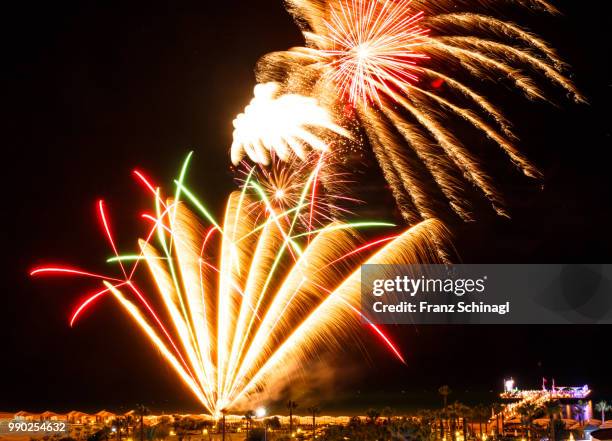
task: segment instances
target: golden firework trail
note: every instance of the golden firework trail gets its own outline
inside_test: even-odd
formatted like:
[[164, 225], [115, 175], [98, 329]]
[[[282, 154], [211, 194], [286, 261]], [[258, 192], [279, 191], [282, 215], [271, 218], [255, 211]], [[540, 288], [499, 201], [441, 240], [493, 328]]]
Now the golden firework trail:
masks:
[[[393, 226], [385, 222], [342, 222], [335, 220], [323, 224], [299, 222], [303, 212], [316, 213], [309, 205], [317, 202], [313, 195], [318, 167], [304, 178], [300, 192], [293, 206], [281, 208], [269, 200], [254, 171], [249, 172], [240, 189], [228, 195], [223, 221], [218, 222], [184, 182], [191, 154], [180, 171], [173, 197], [164, 199], [161, 190], [139, 171], [134, 174], [154, 199], [155, 213], [141, 216], [151, 224], [135, 255], [119, 255], [105, 204], [100, 200], [98, 207], [101, 223], [114, 255], [108, 261], [118, 265], [122, 275], [113, 277], [69, 267], [47, 266], [33, 269], [31, 275], [66, 274], [92, 278], [103, 282], [103, 289], [85, 298], [71, 316], [71, 326], [89, 306], [105, 295], [112, 295], [206, 409], [216, 418], [227, 410], [238, 407], [255, 392], [264, 390], [267, 383], [285, 381], [300, 366], [325, 348], [338, 347], [361, 326], [366, 326], [403, 362], [403, 355], [381, 329], [360, 315], [360, 265], [364, 263], [410, 263], [439, 261], [440, 246], [446, 239], [446, 229], [438, 220], [430, 219], [397, 234], [366, 241], [357, 233], [360, 228]], [[136, 270], [141, 261], [146, 264], [157, 291], [155, 296], [145, 295], [134, 280]]]
[[[500, 107], [489, 97], [492, 89], [514, 89], [532, 100], [548, 101], [554, 88], [564, 92], [577, 103], [586, 101], [566, 75], [566, 65], [545, 41], [520, 25], [498, 16], [505, 7], [521, 8], [527, 12], [558, 13], [546, 0], [439, 0], [286, 0], [287, 7], [304, 33], [306, 46], [265, 55], [256, 65], [257, 82], [280, 84], [278, 95], [309, 97], [328, 110], [333, 123], [350, 129], [353, 138], [372, 150], [391, 189], [404, 218], [409, 224], [453, 212], [465, 220], [473, 219], [470, 186], [479, 189], [499, 215], [508, 215], [503, 198], [488, 170], [486, 162], [474, 146], [465, 143], [469, 135], [480, 135], [479, 148], [497, 148], [528, 177], [539, 178], [541, 173], [519, 150], [511, 124]], [[288, 146], [298, 152], [305, 148], [300, 144]]]

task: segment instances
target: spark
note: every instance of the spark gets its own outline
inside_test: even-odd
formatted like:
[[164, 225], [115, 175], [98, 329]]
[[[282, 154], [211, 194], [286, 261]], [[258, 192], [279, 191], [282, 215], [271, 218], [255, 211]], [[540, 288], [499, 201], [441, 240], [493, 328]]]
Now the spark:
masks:
[[404, 358], [401, 353], [394, 344], [387, 336], [387, 335], [380, 330], [380, 328], [373, 323], [369, 322], [369, 325], [383, 340], [392, 350], [395, 355], [402, 361], [402, 363], [406, 364], [406, 362]]
[[71, 274], [80, 276], [91, 277], [99, 279], [114, 280], [112, 281], [122, 282], [122, 280], [115, 278], [107, 277], [103, 275], [80, 270], [78, 269], [68, 267], [47, 266], [43, 267], [37, 268], [31, 270], [29, 274], [33, 276], [41, 274]]
[[[118, 252], [110, 228], [105, 211], [104, 204], [103, 200], [99, 200], [98, 205], [100, 218], [105, 230], [106, 236], [110, 244], [115, 255], [118, 256]], [[127, 278], [127, 274], [123, 265], [121, 261], [119, 261], [120, 268], [125, 277]]]
[[[76, 321], [79, 316], [90, 304], [94, 302], [100, 297], [110, 291], [106, 288], [93, 294], [81, 303], [74, 312], [70, 319], [70, 327], [73, 327]], [[124, 285], [128, 282], [124, 282], [112, 286], [116, 288]]]
[[156, 187], [154, 187], [150, 181], [141, 171], [137, 170], [133, 170], [133, 173], [138, 179], [151, 193], [157, 197], [157, 191]]

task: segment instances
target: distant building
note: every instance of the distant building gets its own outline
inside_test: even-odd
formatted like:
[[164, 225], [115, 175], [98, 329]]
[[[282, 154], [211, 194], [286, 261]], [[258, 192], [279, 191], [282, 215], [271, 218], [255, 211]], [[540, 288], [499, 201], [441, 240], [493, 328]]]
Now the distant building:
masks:
[[14, 413], [0, 412], [0, 421], [11, 420], [13, 420], [15, 415]]
[[96, 417], [93, 415], [78, 411], [74, 410], [66, 414], [68, 423], [80, 425], [87, 424], [92, 424], [96, 422]]
[[94, 415], [96, 423], [104, 424], [108, 424], [114, 419], [115, 419], [117, 415], [111, 412], [105, 410], [101, 410]]
[[41, 415], [21, 410], [23, 411], [21, 411], [15, 413], [14, 418], [15, 420], [26, 421], [36, 421], [40, 420], [40, 416]]
[[39, 420], [42, 421], [64, 421], [67, 419], [66, 415], [59, 414], [51, 411], [45, 411], [39, 415]]

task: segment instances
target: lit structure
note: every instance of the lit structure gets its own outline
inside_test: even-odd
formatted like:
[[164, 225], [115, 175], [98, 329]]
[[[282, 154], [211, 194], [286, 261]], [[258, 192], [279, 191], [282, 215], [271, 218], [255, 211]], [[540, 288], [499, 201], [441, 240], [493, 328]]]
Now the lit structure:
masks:
[[520, 390], [515, 385], [515, 381], [511, 378], [504, 381], [504, 392], [499, 395], [503, 399], [526, 399], [532, 397], [541, 396], [545, 397], [549, 400], [560, 399], [583, 399], [589, 396], [591, 392], [587, 384], [580, 387], [555, 386], [554, 378], [551, 389], [547, 389], [545, 380], [543, 383], [542, 389], [530, 390]]
[[504, 393], [513, 393], [515, 390], [514, 385], [514, 381], [511, 377], [510, 379], [504, 380]]
[[[546, 379], [543, 379], [542, 389], [526, 390], [522, 390], [517, 387], [513, 378], [504, 379], [504, 391], [499, 395], [502, 399], [514, 401], [504, 406], [502, 411], [504, 417], [508, 420], [519, 417], [519, 409], [525, 405], [529, 405], [537, 408], [544, 406], [548, 401], [563, 400], [581, 400], [586, 398], [590, 395], [591, 391], [587, 385], [580, 387], [555, 386], [555, 382], [553, 378], [551, 389], [546, 389]], [[568, 404], [565, 411], [569, 419], [572, 410]], [[587, 415], [592, 414], [590, 401], [587, 406]], [[493, 418], [497, 417], [493, 414]]]

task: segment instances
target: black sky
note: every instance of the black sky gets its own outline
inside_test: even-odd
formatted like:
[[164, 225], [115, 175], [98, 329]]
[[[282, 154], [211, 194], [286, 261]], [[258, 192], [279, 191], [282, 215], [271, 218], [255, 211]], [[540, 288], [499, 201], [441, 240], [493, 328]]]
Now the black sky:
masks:
[[[233, 185], [228, 156], [232, 119], [250, 99], [254, 83], [253, 66], [262, 54], [301, 44], [301, 36], [280, 1], [206, 1], [166, 2], [21, 2], [3, 10], [4, 142], [4, 263], [0, 326], [0, 410], [17, 410], [127, 408], [142, 401], [159, 410], [198, 410], [197, 403], [111, 301], [104, 301], [74, 329], [68, 328], [67, 316], [89, 284], [71, 280], [30, 280], [26, 271], [38, 262], [71, 262], [87, 268], [105, 270], [100, 258], [108, 252], [95, 219], [94, 202], [102, 196], [111, 207], [122, 244], [140, 232], [134, 215], [147, 207], [148, 200], [129, 175], [137, 165], [161, 182], [170, 182], [185, 154], [192, 148], [196, 153], [190, 181], [217, 208]], [[559, 99], [560, 108], [510, 98], [505, 107], [515, 121], [524, 149], [545, 173], [542, 188], [521, 181], [505, 183], [512, 212], [511, 221], [483, 213], [479, 221], [457, 229], [455, 242], [464, 262], [499, 263], [609, 263], [611, 259], [610, 126], [607, 111], [610, 100], [609, 19], [603, 12], [603, 1], [574, 2], [556, 2], [565, 13], [561, 18], [529, 18], [529, 24], [550, 41], [573, 67], [573, 78], [591, 103], [580, 107]], [[489, 398], [507, 374], [535, 387], [543, 375], [557, 377], [558, 383], [591, 384], [601, 394], [612, 395], [608, 365], [597, 361], [610, 345], [610, 326], [464, 326], [396, 327], [389, 330], [408, 356], [407, 368], [373, 345], [368, 360], [348, 355], [343, 368], [352, 373], [355, 362], [366, 367], [350, 381], [338, 382], [337, 396], [357, 409], [381, 404], [383, 395], [397, 407], [433, 402], [438, 385], [451, 384], [457, 399], [472, 401]], [[339, 406], [325, 401], [330, 412]]]

